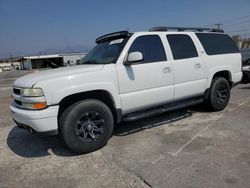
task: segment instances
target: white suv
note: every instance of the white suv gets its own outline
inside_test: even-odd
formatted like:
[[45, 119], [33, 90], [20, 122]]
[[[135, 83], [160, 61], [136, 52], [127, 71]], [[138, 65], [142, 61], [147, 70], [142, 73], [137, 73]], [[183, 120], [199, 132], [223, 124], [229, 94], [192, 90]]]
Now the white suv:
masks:
[[241, 67], [241, 55], [231, 38], [219, 30], [203, 28], [180, 28], [158, 27], [145, 32], [130, 33], [126, 31], [117, 32], [105, 35], [96, 39], [96, 45], [84, 58], [82, 65], [39, 72], [22, 77], [14, 82], [13, 91], [13, 101], [10, 106], [12, 116], [17, 125], [30, 131], [51, 134], [60, 134], [66, 145], [75, 152], [86, 153], [99, 149], [107, 143], [112, 134], [114, 125], [123, 120], [130, 121], [204, 102], [214, 111], [223, 110], [227, 106], [230, 96], [230, 89], [240, 81], [242, 76]]

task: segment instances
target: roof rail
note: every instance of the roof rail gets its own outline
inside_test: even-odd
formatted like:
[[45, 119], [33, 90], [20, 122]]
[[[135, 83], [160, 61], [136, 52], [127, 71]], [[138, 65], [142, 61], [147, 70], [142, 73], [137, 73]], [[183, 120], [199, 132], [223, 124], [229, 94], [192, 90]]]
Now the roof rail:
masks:
[[212, 28], [205, 28], [189, 27], [172, 27], [164, 26], [160, 26], [158, 27], [154, 27], [149, 30], [150, 31], [167, 31], [171, 30], [184, 31], [188, 30], [192, 31], [196, 31], [203, 32], [201, 31], [215, 32], [219, 32], [224, 33], [224, 30], [220, 29]]
[[94, 41], [97, 43], [101, 43], [109, 40], [123, 38], [128, 37], [132, 35], [132, 33], [130, 33], [127, 31], [117, 31], [119, 32], [110, 33], [99, 37]]

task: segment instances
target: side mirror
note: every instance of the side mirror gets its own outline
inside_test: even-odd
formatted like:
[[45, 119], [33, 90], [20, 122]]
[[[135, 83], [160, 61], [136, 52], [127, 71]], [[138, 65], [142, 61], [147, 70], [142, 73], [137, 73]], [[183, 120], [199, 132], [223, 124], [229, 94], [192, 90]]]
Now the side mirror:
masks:
[[129, 66], [133, 63], [143, 61], [143, 56], [141, 52], [132, 52], [128, 54], [127, 61], [125, 62], [124, 63], [125, 66]]

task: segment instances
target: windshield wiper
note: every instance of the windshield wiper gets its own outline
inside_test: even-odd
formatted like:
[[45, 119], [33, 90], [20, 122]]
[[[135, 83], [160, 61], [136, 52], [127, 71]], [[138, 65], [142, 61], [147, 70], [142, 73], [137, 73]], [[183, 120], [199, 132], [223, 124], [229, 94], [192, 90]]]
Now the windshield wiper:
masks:
[[95, 61], [93, 60], [89, 60], [85, 62], [82, 63], [85, 64], [99, 64]]

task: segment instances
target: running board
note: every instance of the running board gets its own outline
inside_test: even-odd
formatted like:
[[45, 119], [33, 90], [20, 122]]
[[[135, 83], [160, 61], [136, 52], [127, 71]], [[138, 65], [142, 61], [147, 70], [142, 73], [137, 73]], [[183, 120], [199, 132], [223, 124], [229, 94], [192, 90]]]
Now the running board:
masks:
[[154, 116], [159, 114], [176, 110], [190, 106], [202, 103], [205, 100], [202, 98], [196, 98], [194, 99], [188, 100], [176, 103], [166, 105], [155, 108], [150, 109], [142, 111], [136, 112], [131, 113], [124, 116], [123, 119], [125, 121], [134, 121], [148, 117]]

